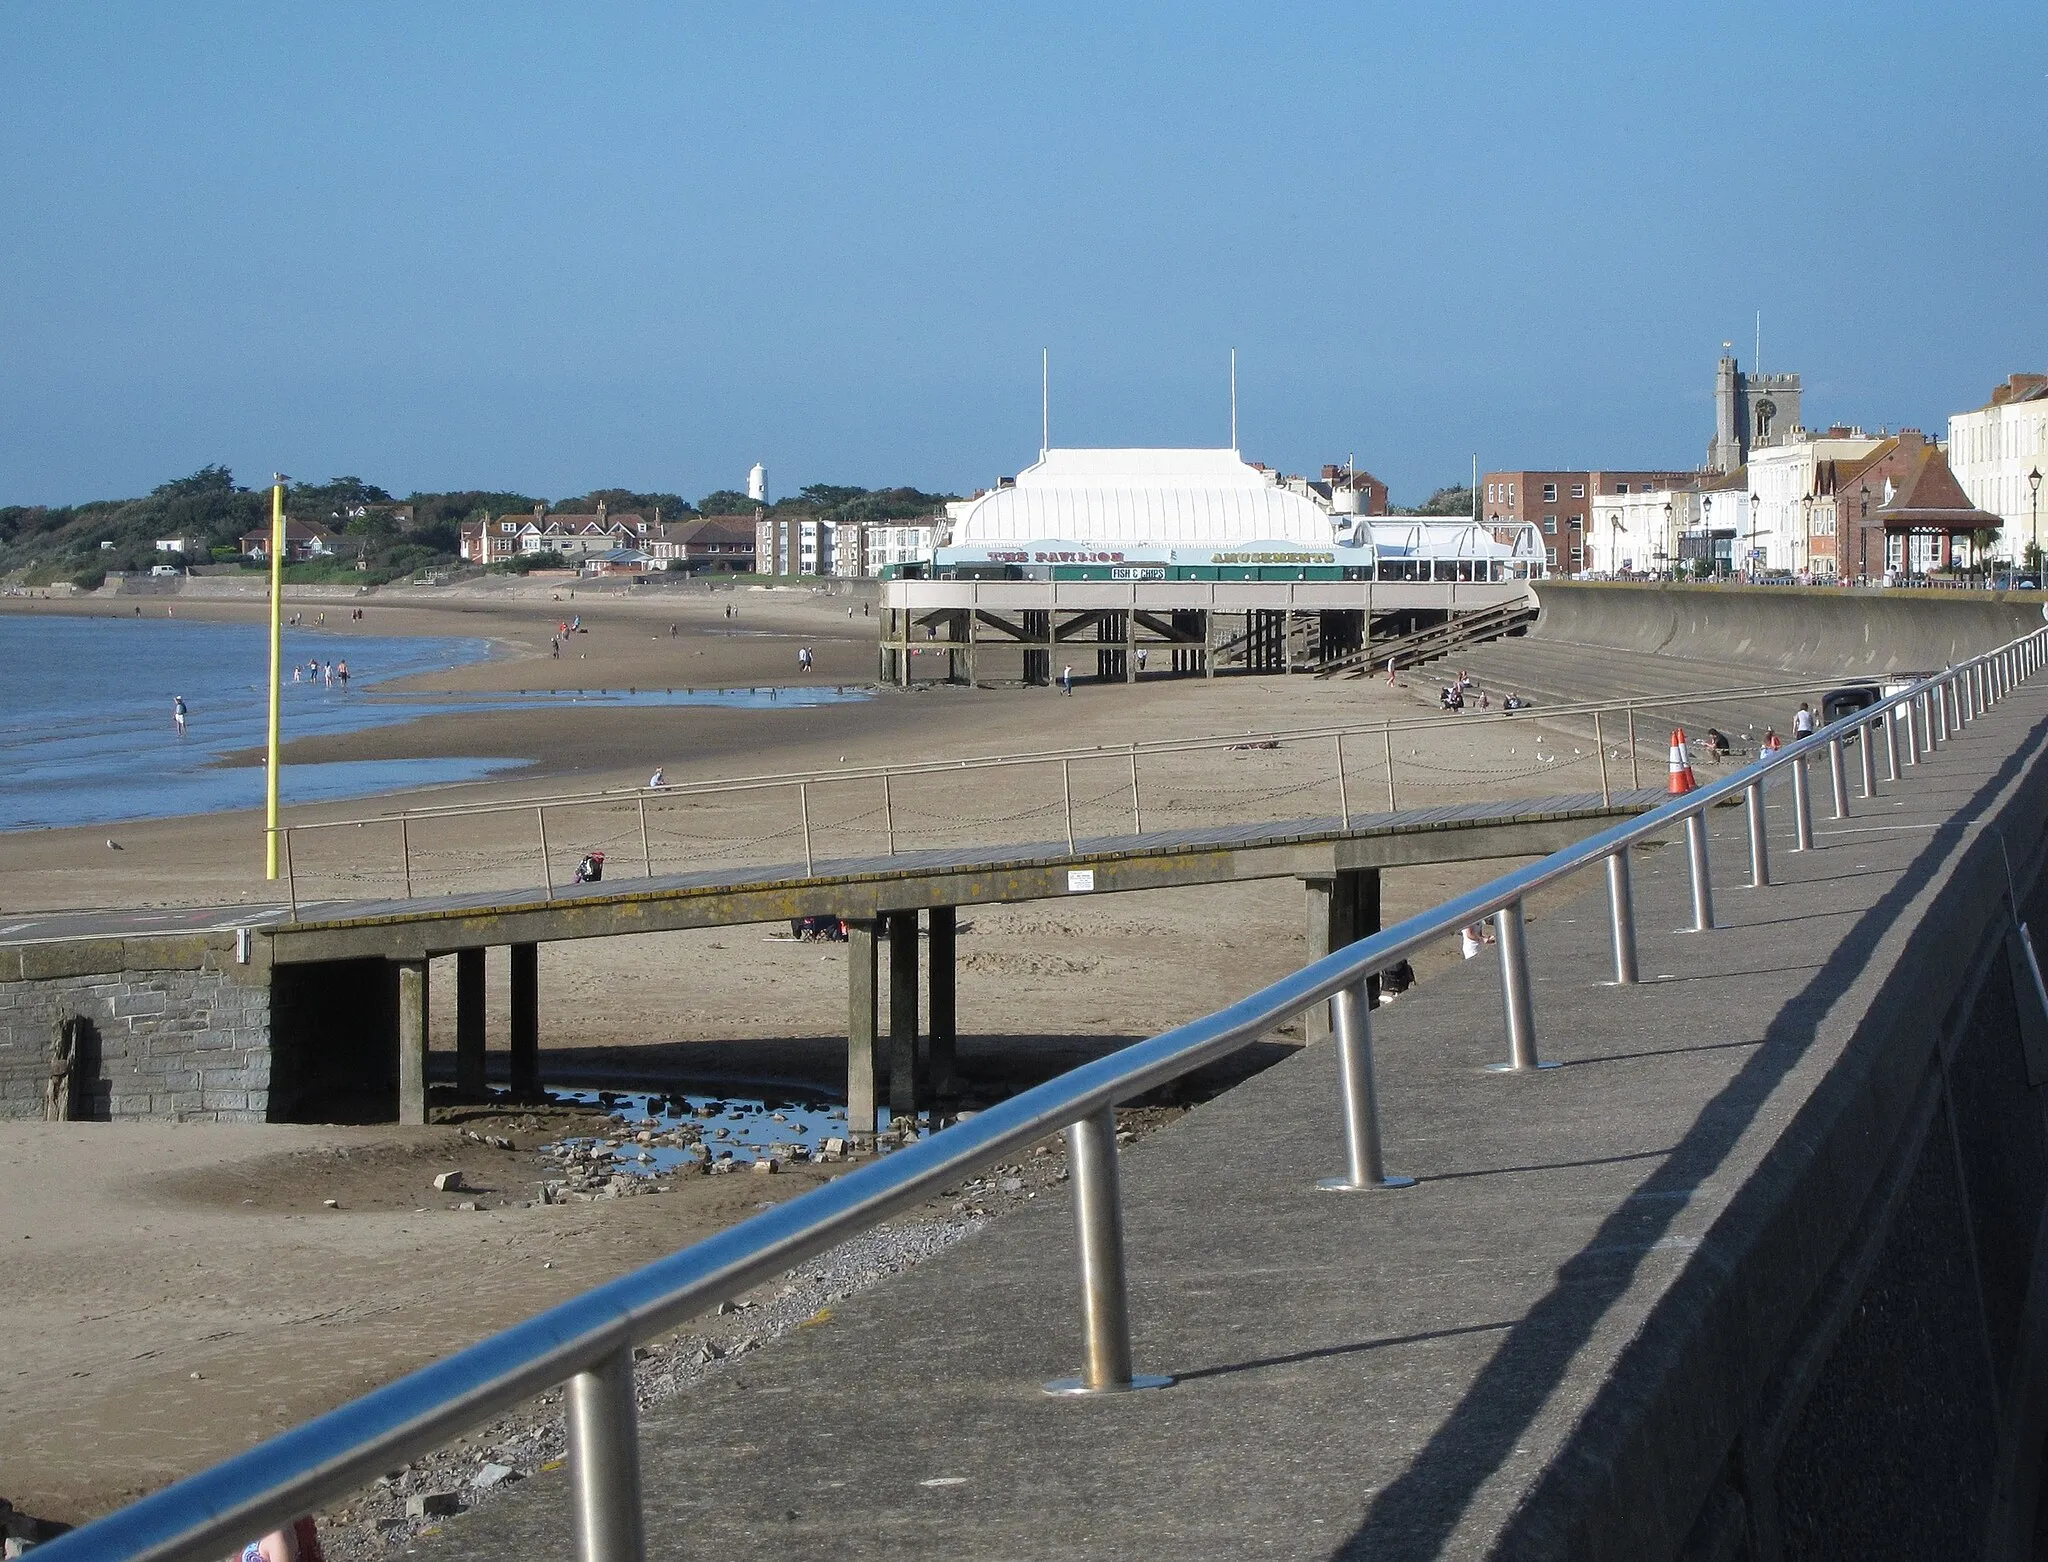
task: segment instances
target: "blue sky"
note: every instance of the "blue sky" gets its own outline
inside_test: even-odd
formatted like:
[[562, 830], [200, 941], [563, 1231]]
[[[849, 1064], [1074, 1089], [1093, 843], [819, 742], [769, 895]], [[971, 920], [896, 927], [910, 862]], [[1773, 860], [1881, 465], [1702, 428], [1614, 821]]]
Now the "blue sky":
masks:
[[1409, 500], [1482, 466], [1695, 465], [1711, 431], [1711, 367], [1725, 338], [1748, 363], [1757, 309], [1764, 311], [1763, 367], [1803, 371], [1807, 420], [1939, 427], [2012, 369], [2048, 367], [2044, 21], [2037, 0], [1954, 7], [1566, 4], [654, 4], [61, 5], [1, 0], [0, 503], [122, 496], [219, 460], [247, 481], [353, 473], [398, 491], [487, 485], [559, 497], [602, 484], [703, 494], [765, 459], [777, 493], [814, 480], [969, 490], [1036, 457], [1041, 345], [1052, 349], [1055, 444], [1225, 443], [1228, 348], [1238, 348], [1244, 453], [1294, 471], [1353, 454]]

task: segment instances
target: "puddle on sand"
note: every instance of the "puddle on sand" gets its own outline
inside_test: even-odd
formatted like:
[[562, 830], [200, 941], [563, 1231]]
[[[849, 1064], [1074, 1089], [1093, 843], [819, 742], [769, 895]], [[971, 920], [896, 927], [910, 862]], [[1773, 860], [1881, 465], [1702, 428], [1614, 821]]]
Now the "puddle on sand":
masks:
[[[591, 1148], [605, 1147], [610, 1171], [641, 1177], [657, 1177], [718, 1160], [746, 1166], [768, 1156], [785, 1162], [816, 1159], [829, 1139], [845, 1140], [848, 1134], [846, 1106], [823, 1099], [775, 1095], [625, 1092], [557, 1089], [549, 1092], [557, 1101], [610, 1112], [624, 1120], [617, 1133], [566, 1137], [546, 1147], [547, 1152], [588, 1160]], [[878, 1125], [885, 1133], [890, 1125], [889, 1112], [881, 1108]], [[636, 1139], [640, 1131], [650, 1135], [647, 1144]]]

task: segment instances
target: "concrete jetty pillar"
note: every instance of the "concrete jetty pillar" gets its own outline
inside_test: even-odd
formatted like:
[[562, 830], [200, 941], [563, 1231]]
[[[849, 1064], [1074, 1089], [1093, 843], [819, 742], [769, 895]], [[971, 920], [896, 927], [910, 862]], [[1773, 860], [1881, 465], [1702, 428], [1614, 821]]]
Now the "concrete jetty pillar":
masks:
[[510, 1083], [512, 1095], [517, 1099], [532, 1099], [540, 1094], [538, 1046], [539, 1033], [538, 945], [530, 943], [510, 945]]
[[889, 947], [889, 1101], [892, 1118], [915, 1114], [922, 1093], [918, 1063], [919, 1013], [919, 979], [918, 918], [916, 911], [892, 911], [885, 914]]
[[399, 1046], [398, 1121], [405, 1125], [423, 1125], [427, 1119], [426, 1067], [428, 1044], [428, 963], [423, 959], [396, 961], [398, 982], [398, 1028]]
[[877, 1126], [878, 1090], [881, 1063], [877, 1032], [877, 959], [876, 940], [879, 924], [875, 920], [856, 918], [847, 920], [849, 986], [847, 1084], [849, 1134], [857, 1140], [871, 1141]]
[[[1340, 870], [1328, 877], [1306, 877], [1302, 880], [1306, 894], [1308, 958], [1317, 959], [1379, 930], [1381, 905], [1380, 873], [1378, 869]], [[1319, 1005], [1304, 1014], [1304, 1035], [1311, 1042], [1331, 1033], [1327, 1005]], [[1377, 978], [1369, 982], [1369, 995], [1377, 998]]]
[[481, 1099], [486, 1093], [485, 949], [480, 947], [458, 951], [456, 957], [456, 1014], [457, 1094], [462, 1099]]
[[929, 1046], [929, 1081], [933, 1095], [957, 1095], [956, 961], [957, 907], [936, 905], [928, 911], [927, 969]]

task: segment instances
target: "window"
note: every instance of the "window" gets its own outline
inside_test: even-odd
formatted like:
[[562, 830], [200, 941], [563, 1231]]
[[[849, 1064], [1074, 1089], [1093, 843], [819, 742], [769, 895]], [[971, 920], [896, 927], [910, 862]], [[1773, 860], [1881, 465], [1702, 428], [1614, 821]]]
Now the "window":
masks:
[[1557, 550], [1553, 547], [1546, 547], [1545, 552], [1546, 564], [1554, 567], [1557, 562]]
[[1617, 494], [1626, 494], [1630, 492], [1630, 486], [1628, 482], [1624, 481], [1617, 483], [1615, 490]]
[[1553, 515], [1547, 515], [1543, 517], [1542, 528], [1546, 534], [1555, 535], [1557, 531], [1557, 517]]
[[1584, 518], [1580, 515], [1573, 515], [1568, 518], [1568, 525], [1573, 529], [1582, 529], [1584, 524]]
[[1570, 550], [1571, 558], [1576, 562], [1582, 561], [1585, 552], [1581, 546], [1574, 545]]
[[1543, 487], [1543, 501], [1548, 502], [1555, 502], [1558, 496], [1558, 489], [1556, 483], [1545, 483]]
[[1506, 485], [1507, 489], [1507, 502], [1511, 505], [1515, 503], [1515, 491], [1516, 485], [1511, 482]]
[[1573, 484], [1571, 487], [1571, 497], [1576, 499], [1585, 497], [1585, 484]]

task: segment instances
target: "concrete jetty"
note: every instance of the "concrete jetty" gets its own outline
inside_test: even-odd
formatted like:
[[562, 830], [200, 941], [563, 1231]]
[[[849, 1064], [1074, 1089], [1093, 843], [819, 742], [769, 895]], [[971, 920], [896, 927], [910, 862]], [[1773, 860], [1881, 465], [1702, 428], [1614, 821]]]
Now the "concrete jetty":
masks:
[[[1048, 1199], [840, 1306], [645, 1419], [645, 1488], [651, 1553], [835, 1558], [1108, 1556], [1636, 1559], [2029, 1555], [2041, 1474], [2048, 1170], [2048, 1021], [2010, 956], [2013, 918], [2042, 916], [2048, 690], [2023, 688], [1795, 854], [1781, 798], [1773, 794], [1774, 886], [1749, 888], [1739, 815], [1712, 821], [1718, 928], [1691, 934], [1683, 859], [1648, 853], [1636, 877], [1643, 983], [1609, 987], [1606, 910], [1598, 888], [1529, 927], [1538, 1039], [1554, 1070], [1502, 1076], [1501, 993], [1490, 956], [1433, 981], [1376, 1015], [1389, 1162], [1421, 1183], [1406, 1191], [1331, 1196], [1315, 1185], [1342, 1163], [1334, 1057], [1314, 1045], [1129, 1150], [1123, 1171], [1138, 1368], [1177, 1377], [1170, 1389], [1075, 1401], [1041, 1393], [1081, 1352], [1071, 1211]], [[422, 1559], [570, 1551], [568, 1477], [544, 1472], [416, 1545]]]

